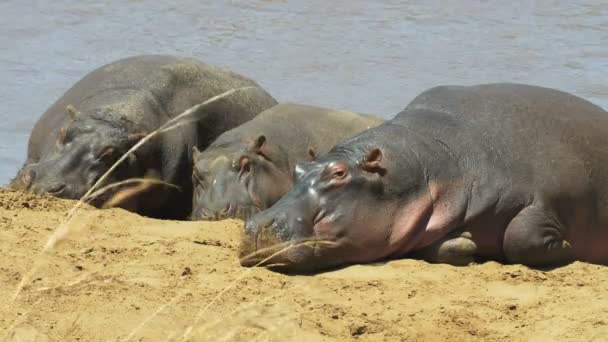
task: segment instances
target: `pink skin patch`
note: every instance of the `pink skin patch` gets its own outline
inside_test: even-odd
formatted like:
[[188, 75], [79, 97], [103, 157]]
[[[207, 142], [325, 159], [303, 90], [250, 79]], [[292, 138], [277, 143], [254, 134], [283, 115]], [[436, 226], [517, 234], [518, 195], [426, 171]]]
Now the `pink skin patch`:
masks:
[[453, 223], [458, 219], [459, 211], [454, 207], [449, 191], [459, 190], [452, 184], [445, 184], [429, 181], [429, 191], [425, 193], [417, 199], [409, 203], [403, 208], [398, 211], [391, 229], [391, 234], [389, 240], [389, 247], [393, 252], [393, 254], [402, 255], [422, 248], [430, 245], [450, 232], [453, 227]]
[[414, 249], [414, 248], [424, 236], [424, 231], [432, 213], [433, 203], [430, 194], [427, 192], [414, 201], [407, 204], [405, 207], [398, 210], [395, 216], [395, 221], [390, 229], [389, 248], [393, 253], [400, 254], [406, 253]]
[[331, 230], [333, 223], [329, 217], [325, 217], [315, 224], [313, 228], [316, 234], [316, 237], [322, 239], [333, 241], [335, 240], [335, 237]]
[[[399, 208], [384, 206], [373, 211], [367, 211], [352, 213], [354, 222], [364, 223], [366, 229], [349, 229], [345, 237], [348, 241], [350, 248], [355, 248], [356, 254], [349, 253], [348, 262], [364, 262], [390, 256], [399, 257], [432, 244], [446, 235], [453, 229], [458, 226], [463, 213], [463, 199], [458, 197], [463, 193], [458, 183], [453, 182], [449, 183], [429, 182], [427, 191], [414, 200]], [[329, 215], [322, 218], [314, 224], [313, 228], [316, 238], [332, 241], [338, 240], [334, 229], [336, 217]], [[386, 220], [391, 217], [395, 217], [392, 224]]]

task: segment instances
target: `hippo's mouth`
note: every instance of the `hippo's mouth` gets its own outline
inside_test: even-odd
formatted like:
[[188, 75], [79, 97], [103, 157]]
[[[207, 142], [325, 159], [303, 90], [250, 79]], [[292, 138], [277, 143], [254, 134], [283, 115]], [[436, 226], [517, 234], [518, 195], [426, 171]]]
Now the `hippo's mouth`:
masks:
[[289, 259], [284, 254], [295, 244], [292, 242], [284, 242], [282, 243], [278, 243], [267, 247], [261, 248], [249, 253], [241, 252], [240, 262], [242, 266], [247, 267], [263, 266], [268, 267], [278, 266], [278, 267], [290, 265], [291, 263]]
[[266, 247], [261, 248], [249, 253], [244, 253], [242, 249], [240, 260], [241, 265], [245, 267], [253, 267], [260, 266], [272, 268], [282, 268], [287, 269], [307, 262], [313, 257], [319, 256], [321, 250], [335, 245], [335, 243], [329, 241], [314, 239], [304, 239], [306, 240], [291, 241], [279, 243]]
[[242, 266], [249, 267], [261, 266], [275, 268], [291, 268], [292, 266], [302, 264], [320, 255], [321, 250], [335, 245], [335, 242], [319, 239], [315, 237], [285, 241], [281, 241], [273, 232], [277, 227], [276, 223], [272, 223], [258, 229], [255, 234], [247, 234], [243, 237], [240, 252], [240, 262]]
[[235, 204], [229, 203], [225, 208], [221, 210], [216, 212], [209, 210], [205, 208], [201, 208], [198, 212], [198, 217], [203, 220], [208, 221], [217, 221], [232, 218], [237, 219], [246, 220], [250, 217], [261, 211], [261, 209], [254, 205], [240, 206]]

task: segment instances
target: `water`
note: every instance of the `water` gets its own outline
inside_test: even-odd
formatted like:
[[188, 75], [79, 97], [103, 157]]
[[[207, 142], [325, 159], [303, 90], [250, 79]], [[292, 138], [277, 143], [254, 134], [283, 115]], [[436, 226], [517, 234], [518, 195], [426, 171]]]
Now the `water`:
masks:
[[350, 0], [216, 1], [182, 0], [178, 2], [161, 0], [69, 1], [65, 0], [45, 1], [0, 0], [0, 104], [0, 184], [6, 184], [24, 160], [29, 132], [37, 118], [76, 81], [98, 66], [130, 55], [158, 53], [193, 56], [210, 63], [227, 67], [255, 79], [280, 101], [293, 101], [378, 114], [388, 118], [401, 110], [415, 95], [427, 88], [441, 84], [472, 84], [485, 82], [510, 81], [555, 87], [581, 96], [608, 109], [608, 3], [602, 0], [570, 2], [562, 1], [440, 1]]

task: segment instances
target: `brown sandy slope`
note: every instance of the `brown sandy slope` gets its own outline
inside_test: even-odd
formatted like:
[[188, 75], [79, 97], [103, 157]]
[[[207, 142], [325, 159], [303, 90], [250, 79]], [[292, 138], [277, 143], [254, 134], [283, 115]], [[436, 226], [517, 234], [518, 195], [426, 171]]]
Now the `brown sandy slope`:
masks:
[[[364, 341], [518, 341], [608, 341], [608, 267], [578, 263], [548, 272], [491, 263], [461, 268], [409, 260], [398, 260], [379, 265], [359, 265], [314, 276], [286, 276], [260, 268], [250, 270], [239, 267], [236, 255], [240, 225], [238, 221], [211, 223], [159, 221], [140, 217], [121, 210], [83, 210], [74, 227], [74, 232], [47, 257], [38, 256], [46, 240], [74, 203], [0, 190], [0, 338], [23, 341], [110, 341], [129, 340], [136, 341], [179, 340], [190, 326], [189, 340], [283, 341], [288, 340], [315, 341], [359, 340]], [[22, 276], [30, 271], [36, 261], [39, 265], [13, 304], [10, 300]]]

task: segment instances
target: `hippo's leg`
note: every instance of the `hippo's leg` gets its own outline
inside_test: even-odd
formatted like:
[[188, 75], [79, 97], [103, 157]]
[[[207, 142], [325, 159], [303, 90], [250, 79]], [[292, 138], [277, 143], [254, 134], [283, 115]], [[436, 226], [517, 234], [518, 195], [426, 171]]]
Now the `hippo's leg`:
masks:
[[473, 241], [470, 233], [462, 230], [458, 230], [449, 234], [431, 245], [422, 249], [422, 250], [415, 252], [413, 256], [430, 262], [439, 263], [445, 263], [458, 266], [468, 265], [474, 261], [474, 255], [477, 250], [477, 245]]
[[503, 242], [503, 249], [506, 259], [511, 263], [518, 263], [533, 266], [539, 266], [560, 265], [565, 264], [574, 260], [571, 246], [563, 237], [564, 227], [551, 215], [551, 211], [535, 206], [530, 206], [521, 211], [509, 224], [506, 229]]

